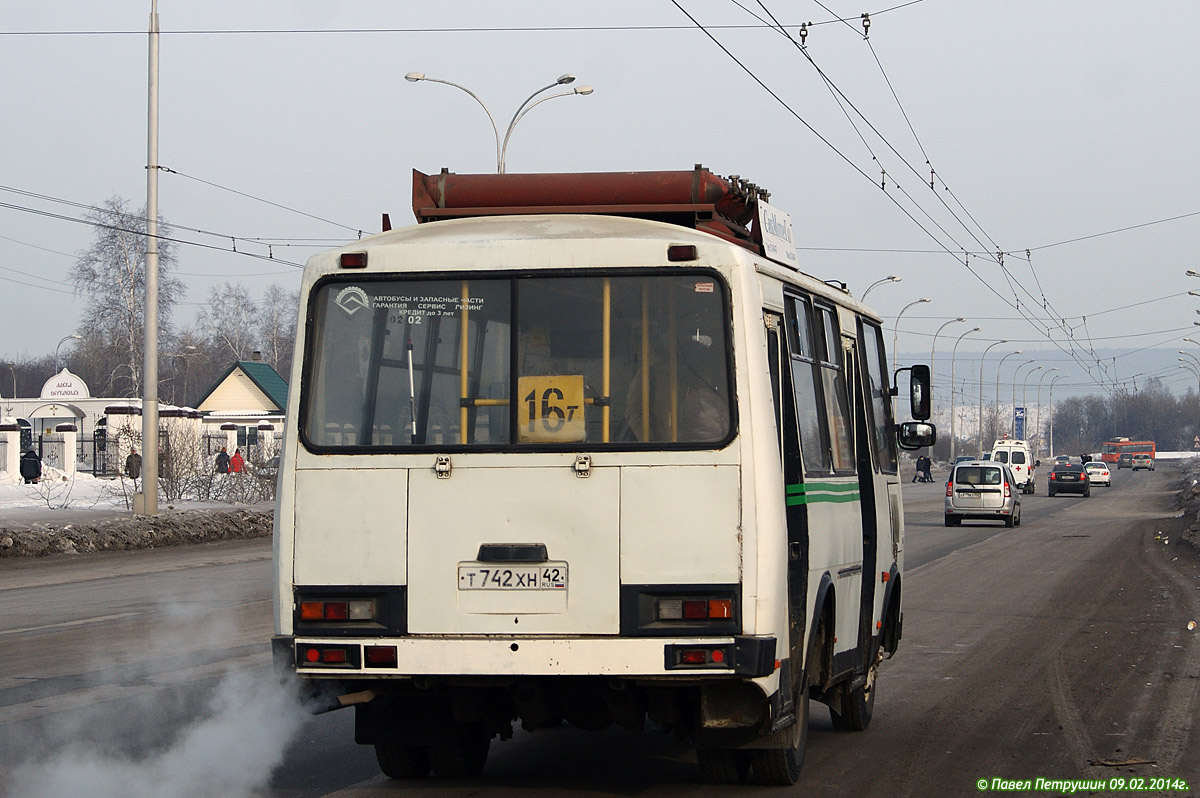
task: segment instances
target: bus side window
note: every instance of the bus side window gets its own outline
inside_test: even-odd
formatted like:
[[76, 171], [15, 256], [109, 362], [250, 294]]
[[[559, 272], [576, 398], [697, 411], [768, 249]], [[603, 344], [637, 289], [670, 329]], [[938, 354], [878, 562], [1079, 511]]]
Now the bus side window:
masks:
[[880, 329], [875, 325], [860, 319], [860, 354], [867, 380], [868, 427], [878, 467], [882, 472], [892, 474], [898, 472], [893, 439], [894, 433], [890, 390], [887, 378], [888, 370]]
[[789, 351], [804, 467], [808, 473], [830, 473], [832, 469], [828, 437], [828, 427], [824, 403], [821, 396], [820, 366], [813, 331], [811, 305], [807, 299], [789, 296], [787, 303], [787, 324]]
[[815, 309], [819, 324], [815, 331], [820, 339], [820, 372], [828, 422], [833, 467], [836, 472], [853, 472], [856, 468], [853, 452], [852, 437], [852, 421], [849, 404], [839, 329], [834, 310], [826, 306], [816, 306]]

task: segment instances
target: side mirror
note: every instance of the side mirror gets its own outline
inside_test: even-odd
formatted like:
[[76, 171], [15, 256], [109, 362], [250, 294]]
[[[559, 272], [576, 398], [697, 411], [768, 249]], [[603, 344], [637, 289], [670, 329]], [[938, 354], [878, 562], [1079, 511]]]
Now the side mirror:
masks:
[[1034, 466], [1036, 467], [1040, 467], [1041, 465], [1041, 461], [1039, 460], [1035, 460], [1034, 462]]
[[909, 421], [897, 426], [897, 444], [901, 449], [912, 450], [933, 446], [936, 441], [936, 426], [930, 423], [918, 421]]
[[924, 421], [929, 419], [931, 415], [931, 373], [928, 365], [913, 365], [910, 369], [910, 398], [911, 416], [918, 421]]

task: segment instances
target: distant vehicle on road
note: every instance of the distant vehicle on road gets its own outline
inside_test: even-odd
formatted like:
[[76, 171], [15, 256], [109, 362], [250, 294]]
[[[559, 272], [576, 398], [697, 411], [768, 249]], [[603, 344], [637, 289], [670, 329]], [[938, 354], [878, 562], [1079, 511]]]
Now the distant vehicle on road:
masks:
[[1131, 466], [1133, 471], [1142, 470], [1146, 470], [1155, 471], [1155, 461], [1149, 454], [1141, 453], [1137, 453], [1132, 456]]
[[991, 454], [991, 461], [1008, 464], [1016, 480], [1015, 485], [1020, 488], [1023, 493], [1030, 494], [1035, 493], [1035, 469], [1041, 462], [1034, 459], [1026, 440], [1003, 438], [995, 441]]
[[1068, 464], [1056, 464], [1048, 476], [1047, 485], [1048, 496], [1052, 497], [1059, 493], [1078, 493], [1086, 497], [1090, 497], [1091, 480], [1083, 465], [1068, 463]]
[[1093, 485], [1102, 485], [1106, 487], [1111, 487], [1111, 473], [1106, 463], [1098, 461], [1091, 461], [1084, 466], [1086, 472]]
[[1132, 467], [1132, 455], [1139, 453], [1147, 453], [1153, 460], [1156, 455], [1155, 441], [1135, 441], [1123, 437], [1119, 437], [1102, 444], [1101, 459], [1108, 464], [1110, 468], [1128, 468]]
[[1021, 500], [1016, 487], [1016, 479], [1009, 467], [1001, 462], [972, 460], [953, 466], [947, 486], [944, 503], [945, 513], [945, 525], [949, 527], [959, 526], [964, 519], [1003, 521], [1006, 527], [1020, 526], [1021, 520]]

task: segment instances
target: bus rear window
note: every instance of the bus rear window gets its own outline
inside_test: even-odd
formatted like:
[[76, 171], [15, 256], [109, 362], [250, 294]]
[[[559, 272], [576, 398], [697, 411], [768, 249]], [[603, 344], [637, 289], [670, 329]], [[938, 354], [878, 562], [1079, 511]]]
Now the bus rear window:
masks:
[[313, 291], [301, 407], [303, 441], [312, 450], [393, 450], [414, 447], [534, 447], [711, 448], [732, 438], [731, 372], [728, 353], [728, 305], [724, 285], [714, 273], [468, 279], [326, 281]]

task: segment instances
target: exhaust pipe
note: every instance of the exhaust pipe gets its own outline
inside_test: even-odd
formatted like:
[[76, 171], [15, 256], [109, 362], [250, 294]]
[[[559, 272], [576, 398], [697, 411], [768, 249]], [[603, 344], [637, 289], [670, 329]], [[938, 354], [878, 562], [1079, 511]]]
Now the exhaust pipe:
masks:
[[324, 694], [315, 698], [310, 707], [311, 714], [316, 715], [322, 714], [347, 707], [370, 702], [377, 696], [370, 690], [335, 696], [331, 694]]

